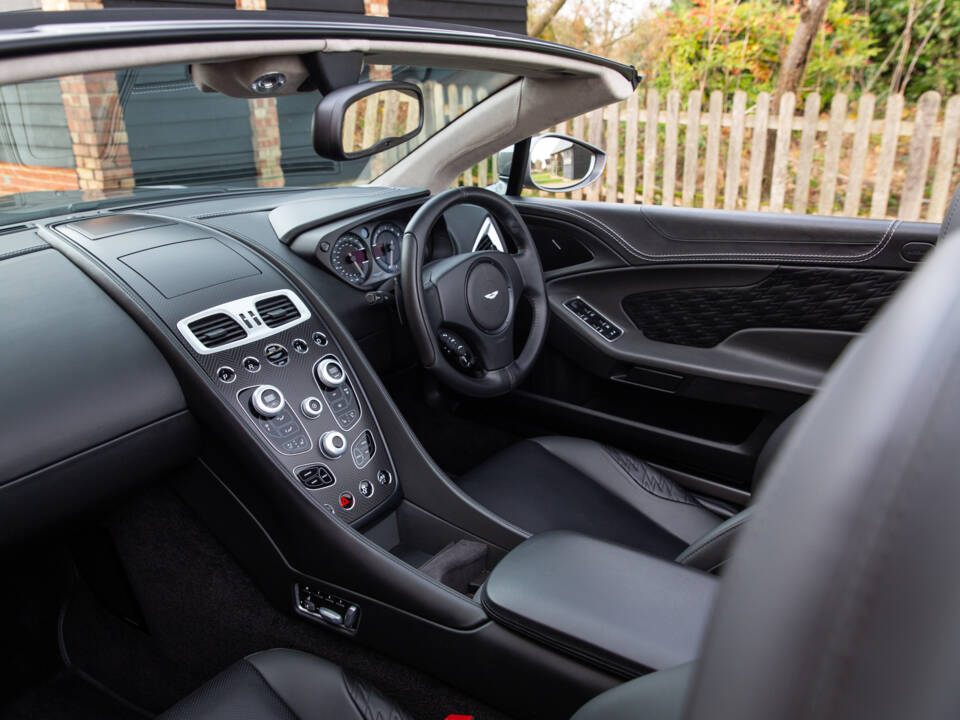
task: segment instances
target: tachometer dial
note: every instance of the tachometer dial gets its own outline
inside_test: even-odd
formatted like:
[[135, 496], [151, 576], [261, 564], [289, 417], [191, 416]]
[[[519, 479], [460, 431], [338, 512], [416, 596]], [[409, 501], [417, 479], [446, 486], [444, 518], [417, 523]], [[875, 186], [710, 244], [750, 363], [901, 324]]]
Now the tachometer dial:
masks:
[[372, 237], [373, 253], [377, 263], [386, 273], [393, 274], [398, 272], [400, 263], [402, 230], [399, 226], [393, 223], [382, 223], [376, 228]]
[[362, 283], [369, 276], [371, 268], [369, 253], [365, 244], [360, 237], [352, 233], [347, 233], [340, 237], [334, 245], [330, 253], [331, 264], [335, 271], [350, 283]]

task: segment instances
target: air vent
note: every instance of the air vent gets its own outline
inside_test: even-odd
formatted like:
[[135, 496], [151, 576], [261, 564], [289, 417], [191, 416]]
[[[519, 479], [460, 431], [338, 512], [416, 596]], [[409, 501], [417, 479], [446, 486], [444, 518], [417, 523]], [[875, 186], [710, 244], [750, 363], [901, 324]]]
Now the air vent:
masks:
[[255, 307], [263, 322], [270, 328], [275, 328], [286, 324], [301, 317], [301, 313], [291, 299], [286, 295], [276, 295], [256, 302]]
[[245, 338], [247, 334], [237, 321], [223, 313], [216, 313], [189, 323], [188, 327], [202, 345], [208, 348], [215, 348]]
[[195, 313], [178, 321], [177, 328], [195, 352], [206, 355], [262, 340], [312, 318], [310, 310], [297, 295], [287, 289], [278, 289], [237, 299]]

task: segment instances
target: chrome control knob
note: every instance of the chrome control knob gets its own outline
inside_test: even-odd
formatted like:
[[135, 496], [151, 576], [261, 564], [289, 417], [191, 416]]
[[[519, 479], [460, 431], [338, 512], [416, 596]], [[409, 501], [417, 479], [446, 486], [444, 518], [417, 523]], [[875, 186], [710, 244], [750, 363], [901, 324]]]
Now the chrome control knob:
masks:
[[322, 453], [327, 457], [331, 459], [335, 459], [340, 457], [346, 452], [347, 444], [345, 437], [340, 431], [328, 431], [322, 435], [319, 442]]
[[270, 418], [274, 417], [281, 412], [285, 404], [285, 400], [283, 395], [279, 389], [271, 385], [261, 385], [254, 390], [251, 399], [251, 404], [255, 412], [259, 415], [266, 418]]
[[318, 363], [316, 367], [316, 375], [319, 382], [325, 387], [333, 389], [342, 385], [346, 378], [346, 375], [343, 367], [337, 359], [333, 358], [325, 358]]

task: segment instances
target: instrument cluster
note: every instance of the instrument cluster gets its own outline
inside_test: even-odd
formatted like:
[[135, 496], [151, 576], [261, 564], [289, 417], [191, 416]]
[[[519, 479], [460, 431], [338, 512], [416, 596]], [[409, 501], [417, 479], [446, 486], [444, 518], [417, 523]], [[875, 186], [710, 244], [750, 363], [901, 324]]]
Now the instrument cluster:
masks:
[[403, 230], [397, 222], [385, 221], [357, 227], [339, 236], [329, 249], [328, 263], [335, 273], [351, 284], [362, 287], [373, 286], [396, 275], [399, 271]]

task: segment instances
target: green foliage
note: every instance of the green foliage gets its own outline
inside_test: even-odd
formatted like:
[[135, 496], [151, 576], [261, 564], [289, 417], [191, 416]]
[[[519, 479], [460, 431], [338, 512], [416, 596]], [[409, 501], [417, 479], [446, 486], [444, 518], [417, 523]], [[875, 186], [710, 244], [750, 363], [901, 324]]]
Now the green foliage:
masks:
[[[554, 18], [541, 37], [634, 64], [647, 76], [647, 85], [662, 89], [744, 91], [751, 97], [775, 88], [781, 61], [799, 21], [798, 0], [674, 0], [666, 7], [656, 1], [630, 4], [629, 0], [568, 0], [563, 11]], [[832, 0], [811, 52], [800, 94], [818, 90], [827, 106], [836, 92], [845, 91], [853, 98], [868, 90], [880, 96], [903, 89], [909, 106], [926, 90], [937, 90], [944, 96], [960, 93], [960, 0]], [[529, 0], [528, 6], [540, 13], [550, 0]], [[909, 38], [908, 52], [901, 58], [904, 37]], [[907, 34], [907, 19], [916, 18]]]
[[[790, 40], [799, 18], [797, 9], [772, 0], [755, 0], [748, 2], [733, 0], [692, 0], [652, 17], [649, 42], [636, 59], [652, 85], [662, 90], [675, 89], [686, 91], [702, 88], [706, 91], [720, 90], [726, 93], [744, 89], [753, 100], [759, 92], [774, 90], [782, 54]], [[835, 0], [829, 7], [826, 20], [817, 38], [807, 70], [802, 93], [818, 89], [828, 100], [838, 90], [851, 88], [860, 81], [864, 69], [876, 52], [875, 44], [869, 36], [867, 15], [848, 11], [843, 0]]]
[[[946, 96], [960, 92], [960, 1], [946, 0], [937, 15], [937, 0], [913, 0], [914, 11], [917, 16], [912, 28], [908, 64], [919, 50], [925, 36], [932, 30], [929, 40], [917, 56], [917, 62], [905, 89], [907, 100], [916, 100], [924, 91], [935, 90]], [[871, 77], [880, 71], [872, 89], [876, 92], [884, 93], [889, 91], [899, 50], [898, 42], [903, 36], [912, 0], [857, 0], [862, 11], [869, 11], [870, 33], [881, 50], [868, 72]], [[879, 67], [892, 49], [895, 54], [883, 68]]]

